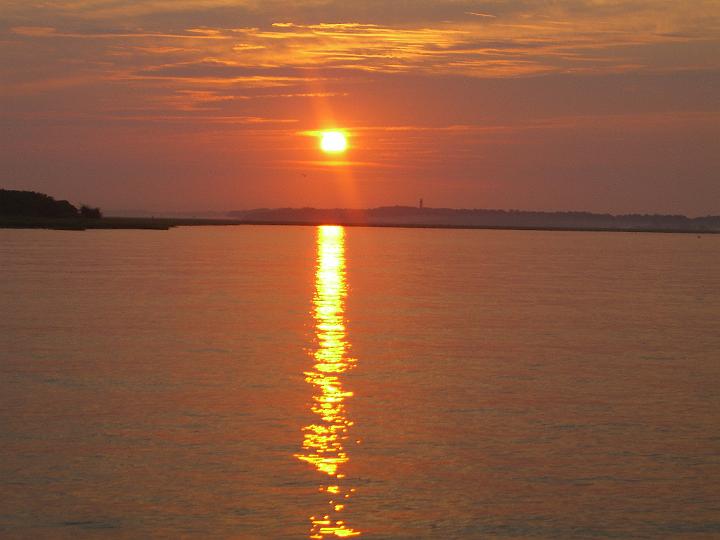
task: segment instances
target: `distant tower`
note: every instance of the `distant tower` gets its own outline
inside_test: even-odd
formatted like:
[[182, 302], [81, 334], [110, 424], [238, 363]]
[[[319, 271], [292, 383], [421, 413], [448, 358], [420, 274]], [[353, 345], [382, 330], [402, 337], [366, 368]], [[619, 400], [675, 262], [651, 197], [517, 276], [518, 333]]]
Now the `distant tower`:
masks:
[[419, 208], [422, 209], [423, 207], [423, 200], [421, 197], [419, 200]]

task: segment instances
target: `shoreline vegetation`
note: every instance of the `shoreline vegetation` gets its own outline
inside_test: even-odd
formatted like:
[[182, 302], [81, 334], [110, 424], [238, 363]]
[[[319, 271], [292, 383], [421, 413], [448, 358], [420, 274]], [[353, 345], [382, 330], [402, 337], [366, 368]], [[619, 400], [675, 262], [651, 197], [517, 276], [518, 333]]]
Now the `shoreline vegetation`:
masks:
[[79, 231], [94, 229], [130, 229], [163, 230], [181, 226], [287, 225], [300, 226], [337, 225], [352, 227], [387, 227], [410, 228], [520, 230], [600, 232], [636, 232], [706, 234], [720, 234], [720, 216], [690, 218], [680, 215], [646, 215], [640, 214], [618, 215], [583, 212], [539, 212], [511, 210], [428, 208], [400, 206], [375, 208], [362, 210], [346, 209], [284, 208], [227, 212], [227, 218], [177, 217], [104, 217], [100, 209], [83, 205], [78, 209], [67, 201], [59, 201], [40, 193], [0, 189], [0, 228], [45, 229]]

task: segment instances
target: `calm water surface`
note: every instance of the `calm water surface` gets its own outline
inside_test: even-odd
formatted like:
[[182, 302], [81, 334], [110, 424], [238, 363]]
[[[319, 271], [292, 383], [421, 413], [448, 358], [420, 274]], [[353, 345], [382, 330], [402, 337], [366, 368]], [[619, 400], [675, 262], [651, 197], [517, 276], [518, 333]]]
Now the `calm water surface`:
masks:
[[286, 227], [197, 228], [162, 231], [0, 231], [0, 537], [5, 538], [589, 538], [720, 538], [720, 237], [686, 235]]

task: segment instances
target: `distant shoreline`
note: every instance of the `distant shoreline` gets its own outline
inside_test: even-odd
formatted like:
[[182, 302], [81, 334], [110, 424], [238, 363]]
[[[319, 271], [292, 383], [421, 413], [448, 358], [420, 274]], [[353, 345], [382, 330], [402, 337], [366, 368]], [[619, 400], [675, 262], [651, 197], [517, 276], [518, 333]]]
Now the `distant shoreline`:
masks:
[[43, 229], [73, 231], [122, 229], [129, 230], [168, 230], [175, 227], [192, 226], [240, 226], [244, 225], [285, 226], [306, 226], [337, 225], [347, 227], [408, 228], [417, 229], [501, 230], [564, 232], [605, 232], [681, 234], [719, 234], [718, 230], [651, 228], [647, 227], [639, 228], [566, 227], [540, 226], [531, 226], [434, 224], [365, 222], [285, 221], [274, 221], [206, 218], [187, 218], [105, 217], [97, 219], [56, 218], [0, 217], [0, 228], [9, 229]]

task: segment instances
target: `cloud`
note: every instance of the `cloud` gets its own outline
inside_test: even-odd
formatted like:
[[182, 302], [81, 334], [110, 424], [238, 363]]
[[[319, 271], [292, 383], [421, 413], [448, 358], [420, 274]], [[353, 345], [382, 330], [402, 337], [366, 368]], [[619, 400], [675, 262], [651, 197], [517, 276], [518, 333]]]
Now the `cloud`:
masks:
[[40, 38], [59, 38], [120, 40], [129, 39], [171, 39], [175, 40], [212, 39], [229, 39], [229, 37], [223, 35], [219, 30], [201, 29], [189, 29], [182, 33], [142, 32], [123, 32], [117, 31], [95, 32], [63, 32], [51, 27], [17, 26], [11, 28], [11, 32], [20, 36]]
[[[138, 80], [151, 73], [179, 80], [192, 64], [198, 65], [207, 58], [249, 68], [352, 70], [362, 73], [416, 73], [481, 77], [511, 77], [561, 73], [600, 73], [659, 69], [686, 68], [690, 58], [702, 58], [695, 67], [720, 68], [718, 54], [683, 52], [682, 44], [705, 43], [705, 51], [716, 50], [720, 41], [720, 5], [704, 0], [680, 3], [663, 0], [634, 0], [626, 1], [568, 0], [550, 3], [537, 0], [485, 1], [481, 11], [473, 1], [418, 0], [410, 10], [404, 5], [377, 1], [351, 2], [308, 0], [293, 1], [155, 0], [144, 2], [89, 0], [58, 1], [41, 3], [13, 3], [6, 16], [12, 49], [33, 50], [37, 75], [70, 57], [103, 63], [104, 78], [115, 80], [134, 74]], [[214, 82], [237, 81], [232, 68], [196, 68]], [[175, 56], [176, 72], [172, 77], [167, 56]], [[73, 45], [71, 40], [92, 41], [93, 45]], [[666, 45], [676, 46], [675, 55], [667, 55]], [[34, 26], [27, 25], [28, 20], [38, 21]], [[206, 75], [214, 69], [215, 77]]]
[[4, 30], [0, 28], [3, 50], [0, 60], [0, 75], [4, 82], [3, 95], [15, 96], [78, 92], [83, 85], [89, 91], [83, 107], [100, 112], [123, 101], [128, 109], [195, 111], [201, 110], [255, 116], [248, 102], [311, 100], [319, 103], [352, 97], [383, 77], [422, 77], [421, 85], [432, 87], [431, 80], [449, 81], [449, 77], [496, 80], [557, 75], [597, 77], [615, 73], [679, 73], [689, 70], [720, 71], [720, 7], [715, 1], [697, 0], [681, 3], [664, 0], [567, 0], [550, 3], [538, 0], [488, 1], [481, 3], [458, 0], [419, 0], [412, 5], [377, 1], [285, 0], [152, 0], [140, 3], [120, 0], [57, 0], [43, 3], [13, 3], [6, 13]]

